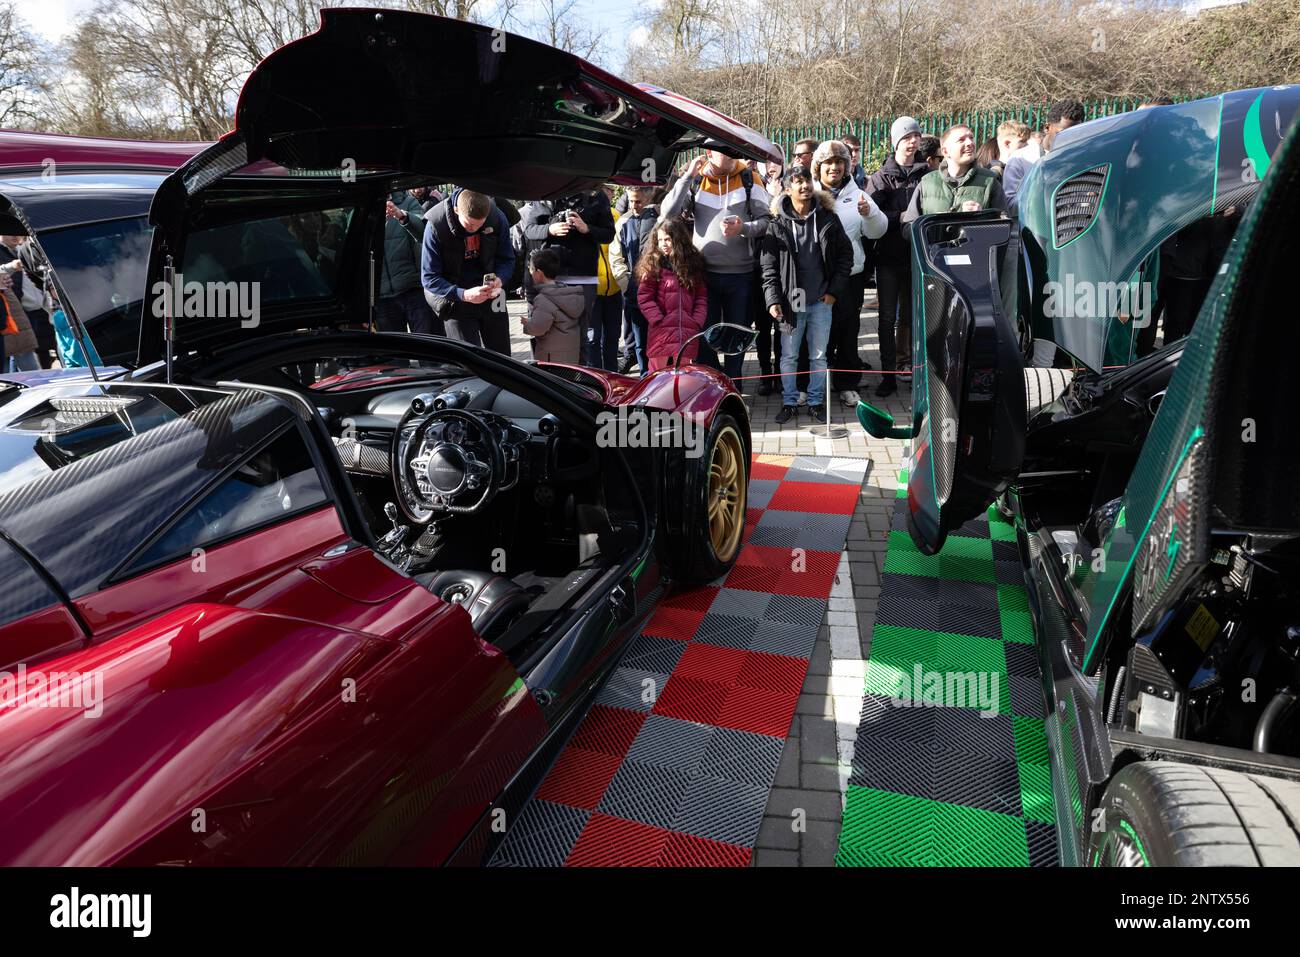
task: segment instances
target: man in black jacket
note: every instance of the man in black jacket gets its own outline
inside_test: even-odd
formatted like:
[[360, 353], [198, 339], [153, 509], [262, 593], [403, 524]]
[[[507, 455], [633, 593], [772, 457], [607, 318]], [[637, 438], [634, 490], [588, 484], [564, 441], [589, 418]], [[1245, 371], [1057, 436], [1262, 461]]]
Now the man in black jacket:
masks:
[[437, 317], [444, 320], [448, 336], [510, 356], [509, 322], [505, 308], [504, 283], [513, 273], [515, 254], [510, 240], [508, 218], [486, 195], [459, 188], [446, 200], [427, 212], [421, 263], [421, 281], [427, 301]]
[[831, 330], [832, 308], [837, 299], [847, 294], [854, 259], [851, 245], [829, 195], [815, 187], [811, 169], [801, 163], [791, 166], [785, 178], [785, 192], [771, 201], [772, 219], [762, 241], [761, 263], [764, 298], [771, 316], [781, 324], [781, 361], [783, 405], [775, 420], [781, 425], [796, 413], [798, 391], [795, 376], [800, 345], [807, 336], [810, 370], [808, 389], [809, 414], [815, 422], [825, 417], [826, 349]]
[[573, 195], [557, 202], [532, 204], [527, 219], [522, 220], [523, 234], [532, 249], [549, 248], [559, 252], [561, 273], [556, 281], [583, 287], [585, 306], [580, 323], [580, 342], [587, 343], [589, 322], [597, 295], [598, 272], [601, 246], [609, 244], [615, 236], [614, 222], [609, 201], [603, 190], [598, 189]]
[[879, 308], [878, 328], [880, 348], [882, 379], [875, 391], [876, 396], [886, 396], [896, 392], [896, 373], [909, 371], [911, 362], [911, 250], [899, 218], [905, 212], [920, 181], [931, 170], [926, 163], [916, 161], [915, 155], [921, 138], [918, 122], [910, 117], [900, 117], [892, 126], [890, 135], [895, 151], [869, 179], [866, 192], [888, 218], [888, 230], [875, 244], [877, 292]]
[[424, 211], [413, 191], [396, 191], [390, 194], [385, 204], [384, 254], [380, 272], [380, 283], [375, 308], [376, 327], [381, 331], [408, 332], [444, 336], [445, 332], [444, 322], [436, 317], [425, 298], [421, 282], [422, 242], [425, 228]]

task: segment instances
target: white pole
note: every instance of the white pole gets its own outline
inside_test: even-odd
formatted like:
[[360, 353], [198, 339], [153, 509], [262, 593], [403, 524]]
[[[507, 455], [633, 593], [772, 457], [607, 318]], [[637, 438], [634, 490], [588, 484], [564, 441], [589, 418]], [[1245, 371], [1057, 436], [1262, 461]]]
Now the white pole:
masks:
[[830, 436], [830, 431], [831, 427], [830, 418], [831, 376], [828, 362], [825, 372], [826, 376], [824, 391], [824, 401], [826, 413], [826, 432], [828, 439]]

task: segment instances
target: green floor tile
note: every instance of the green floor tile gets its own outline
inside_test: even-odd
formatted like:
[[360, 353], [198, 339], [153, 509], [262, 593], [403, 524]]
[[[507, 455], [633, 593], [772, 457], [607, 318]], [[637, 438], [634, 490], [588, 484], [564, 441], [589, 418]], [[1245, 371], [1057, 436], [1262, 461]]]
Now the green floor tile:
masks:
[[941, 553], [934, 556], [923, 555], [915, 548], [907, 532], [891, 531], [888, 538], [884, 571], [963, 581], [994, 582], [995, 573], [990, 540], [958, 536], [949, 537]]
[[1018, 769], [1021, 791], [1021, 798], [1023, 814], [1026, 819], [1047, 824], [1055, 824], [1054, 807], [1050, 768], [1045, 765], [1027, 764], [1019, 764]]
[[908, 700], [921, 700], [923, 696], [914, 689], [916, 668], [919, 663], [923, 674], [932, 672], [944, 675], [955, 672], [994, 673], [998, 675], [1000, 713], [1010, 713], [1004, 649], [1000, 642], [987, 638], [928, 631], [897, 626], [877, 624], [874, 629], [870, 656], [867, 662], [864, 684], [865, 693], [895, 696]]
[[1032, 618], [1028, 612], [1019, 612], [1000, 609], [1001, 631], [1001, 636], [1004, 641], [1026, 644], [1035, 644], [1033, 629]]
[[842, 866], [1028, 866], [1028, 856], [1024, 827], [1019, 818], [870, 788], [849, 787], [836, 864]]
[[1048, 766], [1049, 762], [1048, 746], [1043, 720], [1039, 718], [1012, 716], [1012, 722], [1015, 741], [1017, 763]]
[[1029, 606], [1026, 588], [1021, 585], [998, 584], [997, 589], [997, 599], [999, 607], [1006, 610], [1020, 612], [1029, 612]]

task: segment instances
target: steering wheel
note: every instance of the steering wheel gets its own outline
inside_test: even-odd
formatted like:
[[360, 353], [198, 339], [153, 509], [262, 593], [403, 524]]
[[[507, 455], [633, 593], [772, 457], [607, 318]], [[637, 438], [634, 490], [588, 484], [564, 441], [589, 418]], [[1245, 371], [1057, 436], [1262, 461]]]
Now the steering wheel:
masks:
[[391, 451], [392, 472], [398, 506], [406, 518], [417, 525], [426, 525], [436, 516], [450, 514], [471, 514], [484, 508], [497, 494], [505, 468], [505, 456], [494, 428], [479, 414], [461, 409], [442, 409], [422, 417], [411, 409], [406, 412], [395, 431]]

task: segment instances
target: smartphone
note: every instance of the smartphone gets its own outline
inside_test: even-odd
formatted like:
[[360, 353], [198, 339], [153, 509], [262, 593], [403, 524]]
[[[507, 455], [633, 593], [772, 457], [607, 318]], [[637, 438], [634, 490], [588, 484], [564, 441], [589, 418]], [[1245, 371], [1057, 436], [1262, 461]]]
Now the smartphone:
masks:
[[564, 213], [565, 221], [570, 224], [574, 223], [577, 217], [577, 214], [575, 210], [565, 210]]
[[485, 273], [483, 277], [482, 285], [487, 286], [494, 284], [498, 278], [495, 273]]

